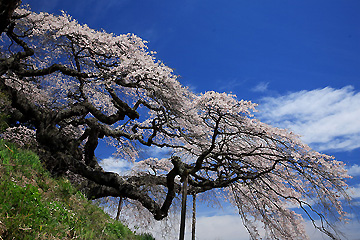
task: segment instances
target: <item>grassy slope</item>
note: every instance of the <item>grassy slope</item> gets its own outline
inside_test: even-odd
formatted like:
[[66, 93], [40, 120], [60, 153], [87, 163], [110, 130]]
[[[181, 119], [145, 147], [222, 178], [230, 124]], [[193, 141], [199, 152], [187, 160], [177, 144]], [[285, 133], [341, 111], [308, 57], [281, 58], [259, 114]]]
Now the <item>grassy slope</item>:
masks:
[[84, 198], [82, 194], [76, 191], [66, 179], [54, 179], [50, 177], [48, 173], [42, 166], [37, 156], [30, 151], [19, 149], [12, 145], [0, 139], [0, 239], [69, 239], [119, 239], [142, 240], [149, 240], [154, 239], [149, 235], [136, 235], [120, 222], [115, 221], [112, 219], [99, 208]]

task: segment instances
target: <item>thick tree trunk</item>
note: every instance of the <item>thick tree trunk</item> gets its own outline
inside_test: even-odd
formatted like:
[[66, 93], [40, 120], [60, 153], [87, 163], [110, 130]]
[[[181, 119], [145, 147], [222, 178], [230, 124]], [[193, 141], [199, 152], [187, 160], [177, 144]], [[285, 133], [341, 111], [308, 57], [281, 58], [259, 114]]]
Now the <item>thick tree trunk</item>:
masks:
[[0, 35], [1, 35], [9, 24], [14, 11], [16, 8], [21, 2], [21, 0], [0, 0]]

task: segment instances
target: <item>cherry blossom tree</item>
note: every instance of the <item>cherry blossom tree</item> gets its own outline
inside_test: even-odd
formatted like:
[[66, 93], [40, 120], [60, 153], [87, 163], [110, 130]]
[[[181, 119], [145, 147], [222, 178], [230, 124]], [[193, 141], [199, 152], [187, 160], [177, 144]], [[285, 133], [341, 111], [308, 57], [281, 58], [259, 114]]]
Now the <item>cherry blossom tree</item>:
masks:
[[[344, 164], [327, 155], [316, 152], [300, 141], [298, 136], [288, 131], [269, 126], [252, 116], [257, 104], [238, 99], [235, 95], [210, 91], [202, 94], [196, 94], [180, 84], [172, 70], [154, 57], [156, 53], [148, 50], [145, 41], [132, 34], [117, 35], [92, 29], [79, 23], [64, 12], [61, 16], [44, 13], [35, 13], [25, 8], [16, 8], [6, 22], [6, 26], [2, 28], [0, 64], [0, 87], [10, 97], [13, 116], [8, 122], [9, 126], [26, 126], [34, 132], [40, 156], [52, 174], [66, 174], [72, 182], [76, 183], [88, 197], [94, 199], [108, 196], [125, 198], [140, 205], [157, 220], [165, 219], [175, 199], [181, 192], [181, 181], [188, 179], [187, 195], [199, 195], [217, 191], [219, 196], [235, 205], [253, 240], [259, 238], [258, 223], [262, 224], [268, 237], [276, 239], [308, 239], [303, 226], [303, 216], [291, 210], [295, 206], [301, 209], [318, 229], [334, 239], [339, 238], [336, 229], [332, 227], [329, 216], [342, 221], [346, 215], [342, 208], [342, 202], [348, 199], [345, 180], [348, 176], [344, 168]], [[133, 171], [124, 175], [103, 171], [95, 156], [95, 150], [102, 139], [115, 147], [118, 157], [135, 163]], [[171, 157], [162, 159], [152, 158], [142, 159], [139, 154], [143, 146], [166, 148], [171, 152]], [[314, 220], [320, 219], [320, 225]]]

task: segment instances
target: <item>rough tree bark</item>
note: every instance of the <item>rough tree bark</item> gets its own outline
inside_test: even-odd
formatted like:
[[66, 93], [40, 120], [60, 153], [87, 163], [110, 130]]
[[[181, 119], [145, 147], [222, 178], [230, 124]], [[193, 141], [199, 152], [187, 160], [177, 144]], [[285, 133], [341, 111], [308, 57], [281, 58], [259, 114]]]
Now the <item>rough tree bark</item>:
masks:
[[3, 33], [10, 23], [13, 15], [13, 13], [17, 6], [19, 6], [21, 2], [21, 0], [0, 0], [0, 35]]

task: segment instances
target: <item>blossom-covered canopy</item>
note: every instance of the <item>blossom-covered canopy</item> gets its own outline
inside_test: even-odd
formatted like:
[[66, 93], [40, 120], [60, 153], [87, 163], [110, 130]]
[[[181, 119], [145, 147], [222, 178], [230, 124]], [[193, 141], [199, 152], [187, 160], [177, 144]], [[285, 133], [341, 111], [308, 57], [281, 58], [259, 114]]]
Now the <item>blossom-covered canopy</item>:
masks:
[[[235, 95], [210, 91], [202, 94], [196, 94], [180, 84], [172, 70], [154, 57], [156, 53], [148, 50], [145, 41], [133, 34], [116, 35], [102, 31], [95, 30], [80, 24], [65, 13], [60, 16], [44, 13], [35, 13], [25, 8], [17, 8], [1, 36], [0, 75], [0, 85], [11, 101], [7, 110], [12, 116], [9, 120], [10, 127], [1, 137], [13, 139], [20, 135], [33, 135], [44, 162], [53, 174], [65, 174], [85, 192], [89, 198], [100, 198], [105, 196], [124, 197], [134, 200], [146, 209], [158, 220], [165, 218], [181, 187], [180, 180], [187, 176], [189, 181], [188, 194], [203, 194], [216, 189], [221, 197], [238, 207], [240, 215], [252, 238], [258, 238], [258, 222], [262, 223], [269, 237], [287, 239], [306, 239], [302, 216], [290, 209], [295, 206], [301, 209], [314, 222], [315, 216], [321, 219], [321, 224], [315, 226], [333, 238], [337, 237], [326, 217], [333, 212], [338, 220], [346, 216], [342, 208], [341, 200], [347, 199], [345, 180], [348, 176], [342, 163], [327, 155], [316, 152], [300, 141], [298, 136], [286, 130], [273, 127], [259, 121], [252, 115], [257, 104], [238, 99]], [[135, 162], [132, 172], [125, 175], [103, 171], [94, 154], [100, 139], [104, 139], [117, 148], [117, 156]], [[139, 154], [142, 145], [166, 148], [171, 152], [171, 157], [160, 159], [154, 157], [142, 159]]]

